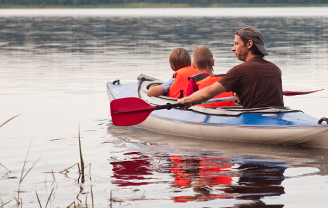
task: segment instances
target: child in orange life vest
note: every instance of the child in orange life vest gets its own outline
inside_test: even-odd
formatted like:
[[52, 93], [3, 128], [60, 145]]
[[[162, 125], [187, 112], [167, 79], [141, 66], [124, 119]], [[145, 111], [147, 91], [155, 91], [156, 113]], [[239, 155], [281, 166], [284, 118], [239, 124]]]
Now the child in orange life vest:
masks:
[[[198, 70], [198, 74], [193, 76], [189, 77], [189, 84], [188, 82], [187, 90], [184, 96], [188, 96], [192, 94], [192, 93], [208, 86], [216, 82], [221, 79], [222, 75], [214, 76], [213, 71], [214, 61], [212, 52], [206, 47], [204, 46], [199, 46], [194, 50], [193, 55], [193, 60], [192, 67], [196, 68]], [[235, 105], [235, 101], [227, 101], [225, 102], [220, 102], [207, 104], [203, 104], [200, 106], [212, 107], [233, 106]], [[231, 92], [225, 92], [213, 97], [215, 98], [230, 97], [235, 95]]]
[[198, 73], [197, 69], [191, 66], [191, 59], [190, 55], [186, 49], [180, 48], [176, 48], [171, 51], [169, 58], [170, 68], [175, 71], [171, 79], [167, 82], [161, 85], [158, 85], [150, 88], [147, 93], [147, 96], [156, 96], [164, 94], [174, 98], [182, 98], [187, 88], [188, 82], [188, 77], [189, 77]]

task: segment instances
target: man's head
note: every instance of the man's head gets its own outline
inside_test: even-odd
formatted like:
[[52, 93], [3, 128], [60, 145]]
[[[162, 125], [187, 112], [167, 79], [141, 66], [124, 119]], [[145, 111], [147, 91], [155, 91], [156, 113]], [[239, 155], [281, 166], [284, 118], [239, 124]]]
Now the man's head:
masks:
[[214, 65], [214, 61], [212, 52], [207, 47], [203, 46], [198, 46], [193, 52], [193, 64], [196, 68], [201, 69], [208, 69], [206, 68], [212, 69], [212, 68]]
[[[246, 48], [251, 54], [260, 56], [262, 57], [269, 54], [268, 53], [264, 46], [264, 39], [262, 34], [259, 29], [256, 28], [252, 26], [245, 26], [237, 29], [235, 33], [235, 43], [233, 48], [232, 48], [239, 60], [245, 61], [245, 55], [247, 54], [241, 54], [245, 52]], [[243, 44], [241, 47], [240, 44], [240, 40]]]
[[172, 50], [169, 57], [169, 62], [170, 66], [173, 71], [177, 71], [178, 69], [186, 67], [191, 66], [191, 59], [190, 55], [187, 50], [186, 50], [182, 48], [176, 48]]

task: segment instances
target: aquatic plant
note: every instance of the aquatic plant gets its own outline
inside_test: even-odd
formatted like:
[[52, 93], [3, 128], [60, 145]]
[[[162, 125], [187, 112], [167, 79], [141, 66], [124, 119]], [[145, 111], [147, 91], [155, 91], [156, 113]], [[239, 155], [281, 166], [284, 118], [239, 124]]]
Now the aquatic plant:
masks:
[[22, 202], [19, 202], [20, 196], [19, 198], [20, 192], [20, 188], [21, 184], [25, 178], [32, 169], [34, 167], [41, 157], [41, 156], [38, 158], [36, 162], [34, 162], [34, 164], [30, 167], [26, 173], [25, 174], [25, 169], [27, 165], [27, 159], [29, 152], [32, 142], [31, 140], [31, 142], [28, 149], [24, 162], [22, 170], [19, 181], [18, 188], [18, 198], [16, 200], [19, 205]]
[[80, 180], [81, 177], [81, 183], [84, 183], [85, 181], [85, 171], [84, 173], [85, 168], [89, 167], [89, 173], [91, 176], [91, 163], [90, 163], [86, 166], [84, 166], [84, 162], [82, 154], [82, 149], [80, 133], [80, 125], [79, 127], [78, 135], [79, 147], [79, 153], [80, 163], [77, 163], [59, 172], [65, 174], [67, 176], [68, 171], [69, 173], [69, 169], [74, 168], [72, 167], [77, 166], [78, 168], [79, 177], [78, 178], [78, 183]]
[[84, 163], [82, 153], [81, 145], [80, 132], [80, 124], [79, 127], [78, 135], [79, 141], [79, 149], [80, 157], [81, 173], [81, 183], [84, 183], [85, 182], [84, 173]]
[[8, 200], [8, 201], [1, 204], [0, 205], [1, 208], [5, 205], [9, 203], [15, 199], [10, 199], [12, 200]]
[[[50, 194], [46, 203], [46, 204], [45, 208], [46, 208], [49, 202], [53, 192], [54, 188], [53, 188]], [[42, 206], [40, 200], [36, 191], [35, 191], [38, 201], [40, 208], [42, 208]]]
[[[1, 123], [0, 128], [13, 119], [20, 115], [20, 114], [17, 115], [9, 119], [2, 124]], [[1, 162], [0, 165], [0, 166], [4, 167], [7, 171], [12, 172], [10, 170], [5, 167]]]
[[[23, 202], [22, 198], [20, 198], [21, 189], [21, 185], [24, 180], [34, 167], [39, 160], [40, 160], [41, 156], [34, 162], [30, 168], [27, 168], [29, 159], [28, 161], [29, 152], [32, 144], [32, 140], [28, 148], [28, 149], [23, 165], [19, 179], [18, 188], [18, 192], [17, 199], [15, 196], [9, 199], [7, 199], [4, 203], [1, 199], [0, 206], [1, 208], [13, 201], [17, 201], [15, 206], [19, 207], [23, 207]], [[73, 165], [57, 173], [63, 173], [66, 175], [72, 167], [77, 166], [78, 170], [79, 176], [77, 181], [80, 183], [84, 183], [85, 181], [85, 172], [84, 170], [88, 167], [89, 167], [89, 171], [90, 179], [91, 181], [91, 163], [86, 166], [84, 166], [84, 162], [82, 154], [82, 148], [80, 130], [80, 125], [79, 127], [78, 137], [79, 143], [79, 152], [80, 162]], [[88, 195], [87, 193], [85, 200], [85, 206], [79, 203], [83, 201], [79, 201], [77, 204], [74, 200], [68, 207], [74, 206], [75, 207], [88, 207], [87, 202]], [[54, 193], [54, 188], [52, 188], [51, 192], [46, 202], [45, 208], [47, 208], [48, 205], [51, 199], [51, 197]], [[92, 207], [94, 207], [94, 200], [92, 186], [90, 187], [91, 203]], [[42, 204], [38, 195], [37, 191], [35, 191], [36, 197], [40, 208], [42, 208]], [[9, 119], [0, 126], [1, 127], [13, 119], [19, 115], [17, 115]], [[12, 172], [7, 168], [1, 163], [0, 162], [0, 167], [4, 167], [7, 171]], [[52, 176], [54, 180], [55, 181], [54, 171], [51, 171]], [[82, 185], [80, 194], [81, 193], [83, 189]]]
[[1, 162], [0, 165], [1, 166], [7, 170], [7, 171], [12, 172], [10, 170], [5, 167]]
[[0, 128], [10, 121], [14, 119], [15, 118], [21, 114], [19, 114], [9, 119], [2, 124], [1, 123]]

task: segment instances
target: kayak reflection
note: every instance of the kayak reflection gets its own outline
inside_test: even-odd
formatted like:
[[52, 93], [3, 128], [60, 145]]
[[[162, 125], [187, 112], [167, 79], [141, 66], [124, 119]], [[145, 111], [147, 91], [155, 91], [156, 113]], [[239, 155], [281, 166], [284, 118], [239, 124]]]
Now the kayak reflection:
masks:
[[[192, 188], [195, 193], [194, 196], [181, 196], [172, 198], [176, 202], [201, 201], [215, 200], [214, 199], [230, 198], [243, 199], [258, 200], [266, 196], [278, 196], [284, 193], [284, 187], [281, 186], [281, 183], [284, 179], [283, 173], [286, 168], [277, 163], [259, 162], [249, 162], [242, 164], [238, 167], [229, 160], [220, 158], [186, 158], [179, 156], [171, 156], [170, 158], [172, 162], [170, 170], [174, 175], [175, 180], [172, 184], [180, 188]], [[222, 193], [214, 195], [213, 190], [220, 190]], [[233, 178], [239, 178], [233, 184]]]
[[206, 201], [221, 198], [233, 198], [232, 194], [215, 194], [211, 193], [213, 188], [217, 186], [223, 185], [228, 185], [232, 183], [232, 174], [231, 169], [232, 165], [229, 160], [218, 158], [206, 158], [202, 157], [198, 158], [194, 157], [170, 156], [171, 164], [170, 171], [175, 179], [176, 180], [171, 183], [175, 186], [179, 188], [192, 188], [196, 195], [192, 196], [182, 196], [172, 198], [176, 202], [201, 201]]
[[147, 178], [144, 176], [148, 175], [152, 175], [152, 171], [150, 168], [150, 164], [149, 157], [145, 156], [138, 152], [129, 152], [131, 153], [126, 153], [123, 155], [132, 157], [129, 160], [116, 162], [112, 162], [110, 163], [113, 167], [114, 176], [113, 177], [117, 180], [112, 183], [121, 186], [135, 186], [146, 185], [150, 183], [148, 182], [142, 181]]
[[243, 172], [239, 179], [237, 185], [231, 187], [224, 192], [229, 193], [237, 193], [236, 198], [245, 199], [258, 200], [266, 196], [278, 196], [285, 193], [284, 188], [281, 184], [284, 179], [285, 179], [284, 174], [286, 167], [280, 166], [278, 164], [263, 162], [265, 163], [260, 162], [256, 163], [246, 163], [237, 168]]
[[[278, 196], [284, 193], [284, 187], [280, 185], [284, 179], [284, 172], [286, 168], [282, 163], [274, 162], [252, 161], [242, 161], [246, 158], [231, 159], [209, 156], [211, 155], [189, 156], [182, 155], [161, 156], [161, 161], [160, 168], [157, 168], [155, 164], [160, 164], [152, 157], [143, 155], [139, 152], [124, 153], [126, 158], [122, 161], [112, 162], [114, 175], [112, 177], [115, 179], [113, 183], [119, 186], [139, 186], [154, 183], [158, 183], [158, 180], [150, 180], [156, 178], [155, 173], [158, 172], [171, 175], [172, 179], [170, 182], [175, 196], [171, 197], [173, 201], [178, 203], [194, 201], [208, 201], [218, 199], [233, 199], [251, 200], [251, 204], [267, 196]], [[191, 188], [192, 193], [185, 191], [183, 191]], [[281, 207], [284, 205], [275, 205]]]

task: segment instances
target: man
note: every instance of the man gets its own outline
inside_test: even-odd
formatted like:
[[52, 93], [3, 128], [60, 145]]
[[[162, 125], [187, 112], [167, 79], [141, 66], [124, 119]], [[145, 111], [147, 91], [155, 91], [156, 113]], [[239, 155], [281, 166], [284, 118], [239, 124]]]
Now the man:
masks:
[[183, 104], [188, 106], [192, 103], [197, 103], [206, 101], [219, 94], [226, 91], [231, 91], [236, 93], [241, 104], [245, 108], [250, 108], [276, 106], [284, 106], [281, 75], [281, 70], [274, 64], [263, 59], [268, 53], [264, 47], [264, 39], [262, 33], [257, 28], [250, 26], [245, 26], [237, 29], [235, 33], [234, 44], [232, 49], [235, 53], [236, 57], [245, 63], [236, 66], [229, 70], [223, 78], [211, 85], [198, 91], [187, 97], [178, 100], [178, 103]]

